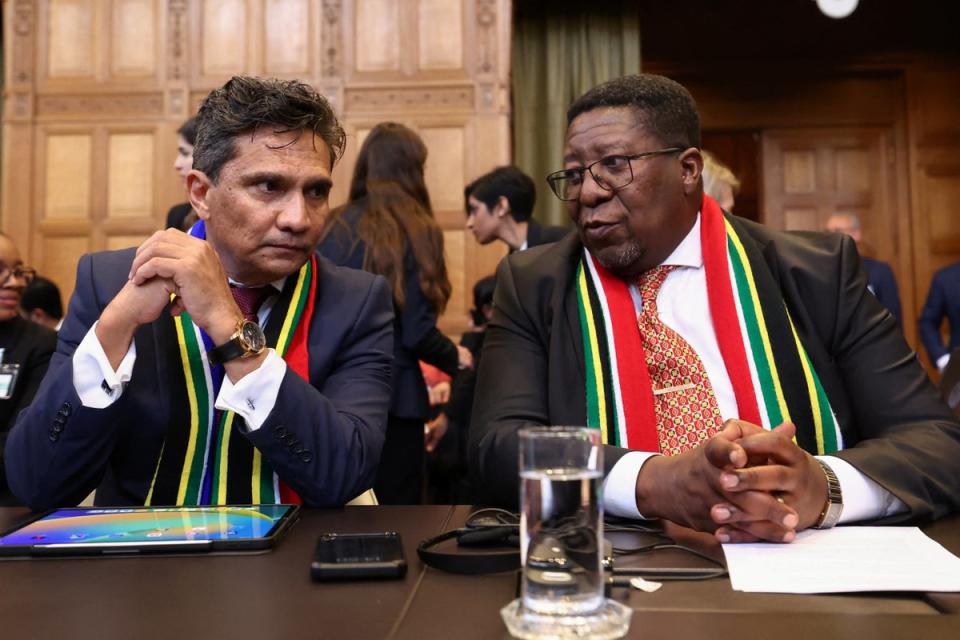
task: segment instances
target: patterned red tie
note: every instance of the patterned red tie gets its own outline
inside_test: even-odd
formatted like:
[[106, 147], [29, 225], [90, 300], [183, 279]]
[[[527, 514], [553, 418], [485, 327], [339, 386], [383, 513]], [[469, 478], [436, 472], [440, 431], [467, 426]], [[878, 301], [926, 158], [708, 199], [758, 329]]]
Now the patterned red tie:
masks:
[[276, 292], [275, 288], [269, 285], [254, 287], [242, 287], [231, 285], [230, 290], [238, 306], [246, 319], [254, 322], [258, 322], [257, 314], [264, 301]]
[[638, 281], [643, 307], [637, 319], [654, 395], [654, 403], [661, 454], [676, 455], [689, 449], [718, 432], [722, 424], [721, 414], [712, 388], [701, 360], [693, 349], [680, 335], [659, 320], [656, 304], [657, 295], [665, 279], [674, 266], [659, 266], [643, 274]]

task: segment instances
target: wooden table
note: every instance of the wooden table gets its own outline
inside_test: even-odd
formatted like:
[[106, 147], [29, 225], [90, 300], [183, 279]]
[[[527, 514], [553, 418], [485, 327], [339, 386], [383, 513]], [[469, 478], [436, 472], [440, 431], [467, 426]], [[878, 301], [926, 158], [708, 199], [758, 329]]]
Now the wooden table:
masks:
[[[515, 597], [516, 575], [458, 576], [429, 569], [420, 564], [415, 552], [416, 542], [462, 523], [470, 509], [445, 506], [394, 507], [382, 506], [304, 511], [301, 520], [273, 552], [252, 555], [9, 560], [0, 562], [0, 638], [320, 638], [509, 638], [498, 611]], [[829, 638], [921, 638], [925, 640], [960, 638], [960, 604], [960, 594], [904, 594], [792, 595], [733, 592], [726, 578], [695, 582], [669, 582], [653, 594], [614, 588], [613, 596], [635, 609], [629, 637], [646, 639], [748, 638], [822, 640]], [[411, 569], [403, 580], [317, 584], [310, 581], [309, 565], [316, 538], [323, 532], [363, 532], [400, 530]], [[638, 566], [705, 566], [704, 561], [684, 553], [668, 551], [628, 560]], [[953, 516], [924, 529], [954, 553], [960, 554], [960, 516]], [[710, 537], [671, 528], [674, 538], [718, 557], [723, 554]], [[0, 509], [0, 528], [4, 529], [27, 516], [24, 509]]]

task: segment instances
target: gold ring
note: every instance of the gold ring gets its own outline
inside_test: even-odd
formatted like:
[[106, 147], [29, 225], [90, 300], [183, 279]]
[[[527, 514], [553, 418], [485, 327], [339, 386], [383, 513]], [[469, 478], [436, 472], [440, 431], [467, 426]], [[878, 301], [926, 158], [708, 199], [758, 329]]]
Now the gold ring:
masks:
[[775, 494], [774, 495], [775, 499], [781, 504], [786, 504], [782, 495], [778, 493], [777, 493]]

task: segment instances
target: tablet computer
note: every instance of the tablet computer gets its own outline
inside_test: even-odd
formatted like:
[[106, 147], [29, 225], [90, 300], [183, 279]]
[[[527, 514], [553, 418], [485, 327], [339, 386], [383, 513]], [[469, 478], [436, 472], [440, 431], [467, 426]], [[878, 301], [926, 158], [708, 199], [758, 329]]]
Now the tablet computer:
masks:
[[298, 505], [257, 505], [181, 507], [70, 508], [52, 510], [0, 535], [0, 556], [93, 555], [109, 555], [257, 550], [270, 549], [295, 521], [299, 513]]

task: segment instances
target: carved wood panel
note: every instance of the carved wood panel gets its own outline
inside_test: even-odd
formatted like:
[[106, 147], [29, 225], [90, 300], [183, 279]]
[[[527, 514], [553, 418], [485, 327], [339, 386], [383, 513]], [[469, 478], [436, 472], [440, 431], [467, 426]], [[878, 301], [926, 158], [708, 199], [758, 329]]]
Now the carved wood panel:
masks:
[[429, 149], [427, 181], [447, 243], [448, 266], [456, 291], [441, 326], [453, 334], [465, 328], [473, 281], [492, 272], [504, 251], [497, 246], [479, 247], [463, 227], [462, 185], [509, 158], [509, 54], [510, 0], [9, 0], [4, 3], [6, 83], [2, 167], [3, 226], [38, 269], [54, 278], [67, 296], [73, 285], [73, 269], [80, 252], [135, 245], [162, 225], [168, 207], [186, 199], [181, 182], [173, 170], [177, 129], [210, 90], [236, 74], [296, 78], [313, 84], [332, 101], [348, 132], [347, 151], [334, 172], [333, 206], [344, 201], [361, 137], [376, 123], [386, 120], [403, 122], [421, 133]]

